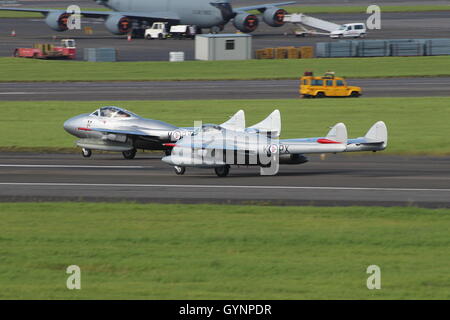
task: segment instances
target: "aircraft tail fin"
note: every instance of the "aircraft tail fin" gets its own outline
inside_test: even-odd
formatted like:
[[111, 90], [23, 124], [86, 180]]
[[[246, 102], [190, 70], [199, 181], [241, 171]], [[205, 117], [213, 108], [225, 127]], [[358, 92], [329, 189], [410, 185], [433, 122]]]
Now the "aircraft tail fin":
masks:
[[388, 134], [386, 124], [382, 121], [378, 121], [370, 128], [364, 137], [364, 138], [367, 142], [368, 143], [382, 143], [385, 148], [387, 145], [388, 138]]
[[266, 118], [260, 122], [248, 128], [248, 129], [252, 129], [257, 131], [257, 132], [270, 134], [271, 137], [275, 138], [280, 136], [281, 130], [281, 119], [280, 110], [276, 109]]
[[231, 118], [222, 124], [221, 125], [223, 128], [236, 131], [241, 131], [245, 130], [246, 123], [245, 122], [245, 114], [243, 110], [240, 110], [234, 114]]
[[346, 152], [365, 151], [371, 151], [375, 152], [384, 150], [387, 146], [388, 136], [387, 127], [383, 121], [378, 121], [369, 129], [364, 137], [361, 137], [352, 139], [348, 139], [348, 143]]
[[347, 144], [347, 138], [348, 140], [347, 133], [347, 129], [344, 123], [337, 123], [336, 125], [331, 128], [326, 137], [326, 139], [327, 139], [339, 142], [343, 144]]

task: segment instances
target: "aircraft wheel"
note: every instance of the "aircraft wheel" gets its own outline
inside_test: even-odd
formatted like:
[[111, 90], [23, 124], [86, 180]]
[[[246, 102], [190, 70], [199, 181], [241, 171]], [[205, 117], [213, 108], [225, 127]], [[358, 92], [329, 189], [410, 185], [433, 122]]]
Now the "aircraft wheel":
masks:
[[182, 175], [184, 174], [186, 169], [184, 168], [186, 167], [178, 166], [174, 166], [174, 170], [177, 175]]
[[90, 149], [82, 148], [82, 153], [83, 157], [87, 158], [90, 157], [91, 157], [92, 153], [92, 151]]
[[230, 166], [228, 165], [224, 165], [226, 166], [218, 167], [214, 169], [217, 176], [221, 177], [225, 177], [229, 174]]
[[134, 159], [137, 151], [136, 149], [132, 149], [127, 151], [122, 152], [123, 156], [126, 159], [130, 159], [128, 160]]

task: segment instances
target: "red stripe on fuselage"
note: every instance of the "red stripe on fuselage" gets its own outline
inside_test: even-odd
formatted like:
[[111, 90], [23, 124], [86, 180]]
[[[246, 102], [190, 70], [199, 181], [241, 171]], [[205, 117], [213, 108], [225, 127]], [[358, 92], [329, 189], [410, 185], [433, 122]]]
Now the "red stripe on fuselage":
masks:
[[317, 142], [323, 144], [336, 144], [341, 142], [334, 141], [329, 139], [318, 139]]

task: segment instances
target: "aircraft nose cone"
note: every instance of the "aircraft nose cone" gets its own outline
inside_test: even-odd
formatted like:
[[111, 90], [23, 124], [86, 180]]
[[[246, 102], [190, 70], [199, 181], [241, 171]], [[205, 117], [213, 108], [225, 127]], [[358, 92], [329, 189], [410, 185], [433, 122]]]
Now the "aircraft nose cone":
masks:
[[66, 131], [70, 134], [75, 134], [76, 128], [75, 122], [73, 118], [70, 119], [64, 122], [63, 126], [65, 131]]

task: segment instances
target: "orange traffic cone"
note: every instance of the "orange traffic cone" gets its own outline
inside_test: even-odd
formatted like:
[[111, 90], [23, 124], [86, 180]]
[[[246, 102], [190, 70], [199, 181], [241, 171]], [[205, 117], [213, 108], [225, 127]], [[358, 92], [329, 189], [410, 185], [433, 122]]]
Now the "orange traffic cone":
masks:
[[131, 41], [132, 39], [131, 34], [128, 34], [127, 37], [127, 41]]
[[15, 30], [12, 30], [11, 35], [13, 37], [17, 36], [16, 35], [16, 34]]

